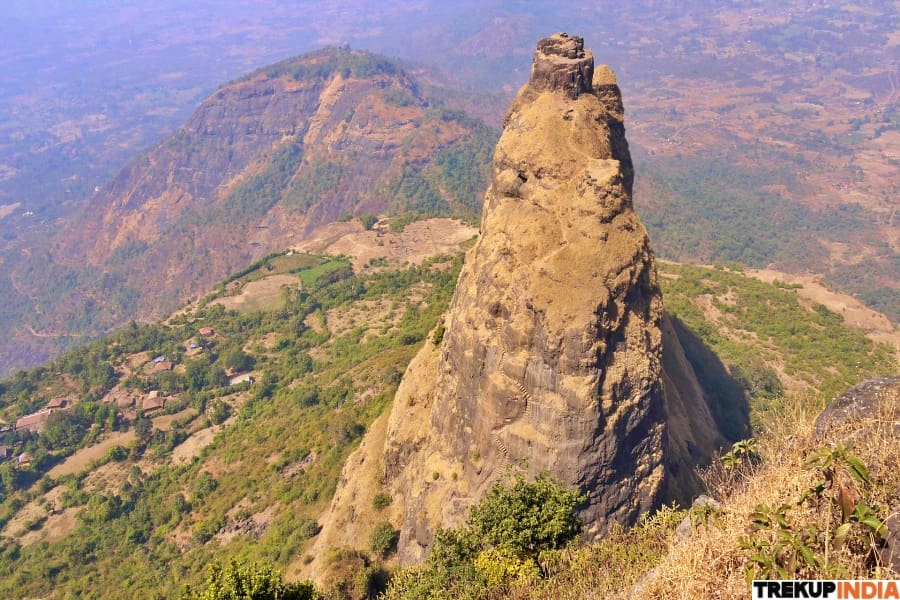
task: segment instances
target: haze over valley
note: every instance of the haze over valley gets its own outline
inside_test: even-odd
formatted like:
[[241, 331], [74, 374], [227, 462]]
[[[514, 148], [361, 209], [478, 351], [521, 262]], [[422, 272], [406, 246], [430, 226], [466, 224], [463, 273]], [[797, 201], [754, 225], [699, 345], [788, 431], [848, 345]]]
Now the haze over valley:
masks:
[[470, 2], [143, 2], [10, 0], [0, 13], [0, 224], [0, 597], [337, 598], [747, 598], [751, 579], [893, 579], [900, 575], [900, 447], [895, 443], [900, 404], [900, 231], [897, 221], [900, 149], [900, 13], [892, 3], [807, 1], [574, 3]]

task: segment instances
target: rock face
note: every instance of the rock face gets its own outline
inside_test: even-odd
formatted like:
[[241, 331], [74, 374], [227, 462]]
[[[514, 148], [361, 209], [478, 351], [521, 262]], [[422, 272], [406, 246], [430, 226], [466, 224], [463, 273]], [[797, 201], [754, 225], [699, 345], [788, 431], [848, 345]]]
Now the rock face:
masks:
[[[357, 528], [373, 489], [386, 488], [394, 498], [392, 519], [401, 531], [399, 548], [402, 562], [422, 560], [437, 527], [462, 521], [471, 506], [501, 477], [513, 470], [533, 475], [544, 470], [589, 494], [581, 515], [591, 535], [604, 532], [612, 522], [631, 523], [674, 490], [689, 491], [690, 484], [673, 485], [672, 469], [689, 461], [688, 451], [711, 452], [719, 437], [693, 372], [663, 375], [663, 337], [676, 349], [668, 362], [677, 370], [690, 370], [670, 326], [663, 332], [663, 307], [647, 233], [631, 206], [633, 170], [624, 131], [621, 96], [612, 71], [604, 65], [597, 69], [581, 38], [560, 33], [539, 42], [530, 79], [514, 100], [495, 151], [491, 181], [484, 203], [480, 240], [468, 254], [449, 311], [444, 317], [445, 333], [439, 348], [428, 342], [406, 372], [387, 422], [372, 428], [383, 441], [380, 458], [368, 439], [346, 468], [314, 556], [330, 545], [353, 545], [355, 539], [368, 539]], [[666, 390], [671, 391], [681, 422], [678, 441], [668, 439]]]
[[[478, 496], [511, 464], [521, 464], [529, 473], [547, 469], [563, 480], [591, 492], [583, 517], [600, 528], [611, 520], [628, 522], [660, 501], [664, 487], [663, 448], [666, 442], [660, 372], [662, 304], [646, 232], [631, 207], [632, 170], [618, 102], [605, 102], [592, 93], [593, 59], [580, 38], [558, 35], [539, 42], [530, 83], [522, 90], [508, 115], [495, 154], [492, 182], [485, 199], [481, 238], [466, 262], [447, 318], [431, 415], [432, 445], [456, 460], [457, 478]], [[427, 546], [429, 540], [426, 507], [408, 502], [401, 545]], [[386, 474], [389, 479], [403, 476], [405, 444], [386, 448]], [[467, 499], [450, 494], [441, 507], [451, 513], [466, 508]]]
[[533, 63], [530, 81], [532, 90], [561, 91], [573, 99], [584, 93], [591, 93], [594, 67], [593, 53], [584, 50], [582, 38], [565, 34], [559, 34], [539, 41]]
[[[833, 430], [877, 415], [878, 411], [888, 406], [897, 406], [900, 401], [900, 377], [880, 377], [867, 380], [851, 388], [832, 402], [817, 418], [814, 425], [815, 435], [820, 438], [826, 436]], [[900, 424], [887, 422], [884, 424], [900, 430]]]

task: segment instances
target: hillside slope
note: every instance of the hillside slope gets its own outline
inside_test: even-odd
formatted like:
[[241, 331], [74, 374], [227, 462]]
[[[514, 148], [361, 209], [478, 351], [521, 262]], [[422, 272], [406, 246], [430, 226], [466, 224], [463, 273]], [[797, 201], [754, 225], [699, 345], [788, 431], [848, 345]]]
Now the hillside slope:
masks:
[[133, 161], [94, 195], [85, 211], [50, 238], [34, 238], [9, 265], [10, 292], [0, 299], [0, 331], [6, 341], [0, 345], [0, 373], [29, 364], [71, 342], [69, 335], [95, 336], [129, 320], [159, 316], [251, 261], [300, 240], [316, 228], [343, 217], [383, 213], [475, 216], [484, 184], [484, 169], [495, 135], [490, 128], [462, 114], [441, 108], [440, 99], [426, 98], [400, 67], [384, 58], [342, 47], [322, 50], [264, 68], [222, 87], [202, 104], [184, 126]]
[[[295, 577], [310, 560], [321, 523], [316, 522], [331, 499], [344, 464], [365, 430], [372, 437], [386, 421], [385, 413], [404, 368], [422, 347], [435, 348], [432, 331], [450, 298], [460, 262], [446, 259], [430, 260], [410, 271], [403, 267], [406, 256], [377, 258], [352, 276], [343, 260], [295, 254], [271, 257], [222, 283], [204, 300], [153, 326], [127, 328], [108, 339], [75, 349], [51, 364], [0, 382], [0, 419], [9, 424], [61, 397], [74, 401], [73, 408], [56, 413], [42, 435], [0, 433], [9, 455], [0, 461], [0, 593], [5, 596], [102, 595], [127, 583], [133, 595], [174, 597], [183, 583], [197, 581], [208, 563], [233, 557], [267, 561]], [[708, 394], [725, 388], [708, 367], [718, 361], [734, 374], [751, 400], [755, 423], [766, 413], [777, 422], [782, 411], [804, 397], [820, 406], [827, 398], [810, 386], [795, 394], [783, 376], [838, 390], [869, 376], [898, 372], [894, 349], [866, 338], [865, 331], [846, 325], [839, 314], [808, 303], [795, 289], [760, 281], [730, 270], [663, 264], [659, 280], [686, 356]], [[616, 539], [618, 551], [580, 554], [592, 566], [593, 580], [575, 565], [547, 583], [558, 587], [568, 576], [570, 589], [596, 589], [598, 577], [607, 576], [619, 590], [635, 578], [635, 566], [605, 574], [596, 572], [597, 560], [618, 560], [638, 534]], [[394, 561], [369, 554], [368, 539], [360, 539], [364, 552], [339, 552], [331, 557], [343, 564], [345, 581], [377, 582]], [[356, 518], [377, 523], [391, 518], [398, 505], [380, 482], [375, 461], [365, 493], [375, 497]], [[155, 389], [165, 395], [165, 407], [136, 420], [136, 411]], [[774, 327], [743, 312], [754, 306], [786, 316]], [[368, 252], [381, 247], [360, 227], [348, 245]], [[257, 383], [228, 383], [226, 371], [249, 368]], [[712, 299], [727, 302], [735, 312], [714, 316], [707, 310]], [[757, 356], [747, 352], [760, 339], [768, 340]], [[437, 232], [453, 229], [434, 222]], [[24, 452], [32, 460], [16, 464]], [[807, 324], [791, 332], [790, 323]], [[825, 351], [815, 349], [828, 339]]]

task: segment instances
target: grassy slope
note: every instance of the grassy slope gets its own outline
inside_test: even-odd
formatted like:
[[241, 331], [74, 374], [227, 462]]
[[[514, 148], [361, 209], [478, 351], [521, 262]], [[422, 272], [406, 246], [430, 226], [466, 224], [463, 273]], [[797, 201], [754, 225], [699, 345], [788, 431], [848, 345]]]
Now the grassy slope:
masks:
[[[343, 460], [389, 400], [407, 364], [447, 304], [461, 260], [451, 257], [418, 268], [353, 277], [340, 260], [320, 260], [298, 272], [296, 288], [286, 290], [284, 306], [265, 312], [227, 312], [207, 298], [208, 304], [170, 319], [169, 324], [137, 329], [90, 346], [77, 360], [70, 355], [36, 375], [62, 390], [76, 375], [56, 376], [83, 359], [100, 359], [124, 372], [133, 359], [164, 353], [187, 367], [180, 384], [186, 387], [171, 404], [171, 412], [190, 404], [203, 414], [183, 419], [169, 432], [152, 432], [95, 472], [121, 465], [121, 476], [113, 485], [98, 489], [87, 476], [68, 476], [53, 480], [43, 475], [61, 456], [94, 441], [87, 426], [68, 443], [49, 444], [49, 436], [21, 441], [20, 447], [36, 455], [35, 465], [13, 490], [5, 489], [0, 515], [6, 522], [32, 500], [42, 516], [67, 507], [78, 515], [77, 529], [60, 541], [22, 545], [16, 539], [3, 539], [0, 557], [0, 596], [85, 594], [93, 597], [124, 586], [134, 594], [158, 593], [170, 598], [181, 584], [196, 577], [213, 557], [241, 556], [283, 565], [302, 553], [305, 541], [318, 531], [314, 520], [332, 494]], [[211, 373], [239, 346], [255, 359], [256, 384], [235, 389], [206, 384], [192, 390], [188, 382], [204, 359], [185, 356], [184, 340], [197, 339], [199, 327], [215, 327], [216, 338], [202, 340]], [[303, 321], [371, 305], [376, 300], [396, 314], [392, 325], [363, 320], [335, 335], [306, 326]], [[181, 465], [171, 462], [172, 448], [203, 433], [224, 404], [235, 414], [194, 461]], [[78, 410], [81, 415], [119, 377], [153, 389], [159, 385], [152, 376], [117, 376], [84, 396]], [[230, 284], [240, 286], [258, 278], [260, 271], [278, 273], [283, 259], [274, 258]], [[19, 411], [14, 382], [6, 381], [1, 391], [9, 415]], [[22, 393], [29, 409], [46, 401], [43, 388]], [[118, 348], [140, 339], [139, 347]], [[60, 497], [59, 506], [45, 500]], [[31, 525], [40, 532], [42, 522]]]
[[[304, 553], [308, 538], [316, 533], [315, 519], [332, 494], [343, 461], [367, 427], [386, 406], [405, 367], [449, 300], [459, 261], [443, 272], [439, 265], [353, 277], [338, 259], [270, 257], [218, 287], [213, 295], [162, 325], [132, 329], [71, 353], [48, 367], [0, 383], [2, 410], [7, 419], [38, 407], [53, 395], [76, 392], [83, 398], [79, 412], [97, 420], [88, 409], [111, 386], [129, 379], [132, 385], [152, 388], [161, 384], [135, 366], [162, 352], [187, 368], [167, 386], [184, 387], [170, 411], [193, 405], [202, 416], [181, 418], [170, 431], [150, 433], [125, 449], [124, 456], [106, 456], [94, 472], [118, 468], [113, 485], [95, 486], [93, 474], [49, 479], [41, 474], [80, 444], [94, 444], [97, 433], [86, 424], [69, 438], [54, 433], [55, 446], [47, 448], [47, 436], [21, 441], [36, 457], [36, 465], [5, 489], [0, 518], [8, 522], [27, 505], [34, 514], [29, 525], [38, 533], [56, 523], [58, 509], [77, 518], [77, 529], [59, 541], [26, 545], [5, 538], [0, 545], [0, 592], [17, 594], [94, 593], [121, 587], [171, 596], [181, 583], [196, 578], [206, 563], [229, 555], [286, 565]], [[760, 282], [726, 269], [660, 265], [668, 311], [735, 372], [751, 394], [757, 430], [797, 406], [820, 406], [837, 391], [869, 374], [897, 371], [890, 350], [843, 326], [839, 316], [820, 307], [804, 305], [792, 289]], [[678, 513], [670, 511], [641, 527], [613, 535], [602, 544], [575, 548], [556, 557], [548, 580], [484, 591], [489, 596], [537, 597], [551, 589], [564, 589], [575, 595], [589, 589], [623, 590], [666, 554]], [[226, 312], [212, 300], [237, 293], [268, 276], [294, 274], [298, 282], [284, 291], [282, 305], [265, 312]], [[202, 364], [210, 380], [239, 346], [255, 360], [256, 385], [236, 391], [192, 379]], [[213, 440], [194, 461], [179, 465], [171, 461], [172, 450], [185, 439], [206, 435]], [[200, 326], [214, 326], [217, 338], [201, 339], [206, 359], [188, 356], [183, 342], [196, 338]], [[774, 441], [760, 442], [764, 458], [783, 452]], [[209, 429], [207, 418], [223, 418], [235, 414], [218, 429]], [[735, 524], [747, 517], [736, 511]], [[335, 333], [321, 329], [326, 321]]]

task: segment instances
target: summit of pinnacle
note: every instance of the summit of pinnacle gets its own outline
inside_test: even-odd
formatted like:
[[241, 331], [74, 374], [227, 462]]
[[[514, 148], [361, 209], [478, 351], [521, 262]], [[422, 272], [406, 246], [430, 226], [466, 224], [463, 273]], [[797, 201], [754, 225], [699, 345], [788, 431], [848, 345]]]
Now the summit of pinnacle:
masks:
[[552, 90], [559, 90], [574, 98], [583, 93], [591, 92], [594, 70], [594, 59], [592, 51], [584, 49], [584, 41], [582, 37], [574, 36], [564, 33], [557, 33], [538, 42], [533, 62], [529, 85], [537, 91]]

